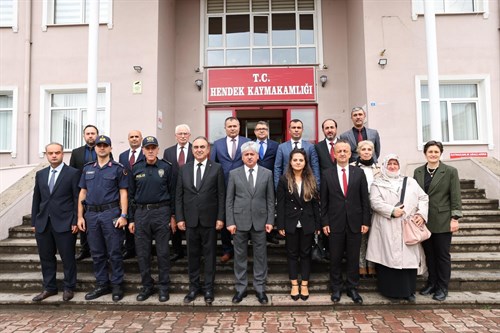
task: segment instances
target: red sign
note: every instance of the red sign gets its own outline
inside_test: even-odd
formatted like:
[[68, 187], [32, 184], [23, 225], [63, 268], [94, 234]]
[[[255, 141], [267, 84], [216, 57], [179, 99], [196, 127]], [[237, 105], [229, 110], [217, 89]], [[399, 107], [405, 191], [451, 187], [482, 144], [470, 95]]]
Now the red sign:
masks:
[[461, 158], [478, 157], [488, 157], [488, 153], [486, 152], [463, 152], [461, 153], [450, 153], [450, 158], [453, 159]]
[[282, 68], [270, 67], [267, 68], [208, 69], [208, 86], [207, 90], [208, 102], [273, 101], [315, 101], [315, 92], [314, 67], [302, 67]]

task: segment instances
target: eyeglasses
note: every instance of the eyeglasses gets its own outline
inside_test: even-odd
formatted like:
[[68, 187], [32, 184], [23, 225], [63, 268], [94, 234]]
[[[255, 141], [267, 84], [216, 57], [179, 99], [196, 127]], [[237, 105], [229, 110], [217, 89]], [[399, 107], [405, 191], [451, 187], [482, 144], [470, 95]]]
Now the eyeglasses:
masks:
[[190, 133], [184, 132], [178, 132], [180, 133], [176, 133], [176, 135], [181, 136], [186, 136], [190, 135]]
[[266, 131], [269, 129], [265, 128], [255, 128], [255, 131]]

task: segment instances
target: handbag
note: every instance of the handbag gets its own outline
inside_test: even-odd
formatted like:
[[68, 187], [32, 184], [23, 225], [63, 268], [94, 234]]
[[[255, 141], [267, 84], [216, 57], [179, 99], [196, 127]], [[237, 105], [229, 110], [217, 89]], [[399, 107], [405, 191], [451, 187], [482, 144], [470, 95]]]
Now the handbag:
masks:
[[315, 234], [314, 237], [314, 241], [312, 246], [311, 255], [312, 260], [317, 262], [321, 262], [325, 259], [326, 255], [324, 246], [321, 238], [319, 238], [319, 235]]
[[[405, 218], [404, 217], [403, 224], [403, 238], [406, 245], [415, 245], [420, 243], [430, 238], [431, 233], [428, 229], [424, 223], [420, 227], [412, 221], [413, 214], [411, 214]], [[400, 203], [403, 204], [405, 195], [407, 181], [407, 177], [404, 177], [402, 189], [401, 194]]]

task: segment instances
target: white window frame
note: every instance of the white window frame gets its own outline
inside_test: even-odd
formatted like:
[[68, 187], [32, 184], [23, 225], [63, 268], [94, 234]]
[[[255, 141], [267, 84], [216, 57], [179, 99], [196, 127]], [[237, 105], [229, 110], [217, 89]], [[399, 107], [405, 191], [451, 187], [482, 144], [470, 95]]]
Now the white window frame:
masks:
[[[199, 68], [210, 67], [220, 67], [222, 66], [210, 66], [206, 64], [206, 58], [208, 42], [208, 19], [211, 17], [223, 17], [223, 38], [225, 35], [225, 17], [228, 15], [250, 15], [250, 31], [253, 31], [253, 16], [259, 16], [268, 15], [268, 23], [270, 28], [269, 33], [269, 39], [270, 61], [270, 65], [257, 65], [251, 64], [234, 66], [226, 65], [226, 52], [225, 40], [223, 39], [223, 46], [217, 49], [224, 50], [224, 64], [222, 67], [240, 67], [275, 66], [283, 66], [283, 64], [272, 64], [272, 48], [284, 48], [279, 46], [272, 46], [272, 31], [271, 27], [272, 23], [271, 15], [277, 13], [312, 14], [314, 21], [314, 32], [316, 52], [316, 60], [323, 68], [323, 45], [321, 10], [321, 0], [314, 0], [314, 11], [277, 11], [273, 12], [270, 7], [268, 12], [257, 13], [249, 12], [234, 13], [228, 14], [225, 13], [211, 14], [206, 13], [207, 0], [200, 0], [200, 37], [200, 64]], [[298, 35], [300, 30], [297, 30], [296, 43], [294, 47], [297, 52], [297, 63], [293, 64], [287, 64], [287, 66], [303, 66], [312, 64], [299, 64], [299, 51], [301, 47]], [[250, 49], [250, 60], [252, 57], [253, 43], [252, 34], [250, 34], [250, 45], [239, 49]], [[299, 17], [296, 15], [296, 23], [299, 24]], [[230, 48], [234, 50], [239, 48]]]
[[11, 27], [13, 31], [13, 32], [17, 33], [18, 31], [18, 0], [11, 0], [12, 2], [12, 20], [11, 24], [7, 25], [0, 25], [0, 28], [7, 27]]
[[[487, 144], [489, 150], [493, 150], [495, 146], [493, 136], [493, 127], [491, 99], [491, 90], [490, 75], [486, 74], [479, 74], [477, 75], [447, 75], [439, 76], [439, 84], [476, 84], [478, 93], [477, 102], [477, 114], [478, 136], [478, 140], [462, 141], [455, 141], [443, 142], [444, 145], [482, 145]], [[428, 76], [415, 76], [415, 90], [417, 118], [417, 128], [418, 150], [422, 150], [425, 143], [423, 140], [423, 129], [422, 109], [421, 84], [428, 84]], [[447, 126], [452, 126], [450, 122]], [[440, 102], [445, 100], [440, 99]]]
[[0, 153], [10, 153], [12, 158], [17, 158], [17, 130], [18, 108], [18, 88], [14, 86], [0, 86], [0, 94], [5, 95], [12, 94], [13, 98], [12, 105], [12, 122], [11, 145], [10, 149], [6, 150], [0, 150]]
[[[475, 11], [469, 12], [446, 12], [436, 11], [435, 14], [438, 15], [455, 15], [472, 14], [476, 15], [478, 14], [482, 14], [484, 19], [487, 19], [489, 16], [489, 0], [470, 0], [473, 4]], [[424, 0], [411, 0], [412, 18], [414, 21], [418, 19], [418, 16], [424, 16]], [[439, 1], [445, 1], [441, 0]]]
[[[87, 92], [87, 84], [73, 84], [69, 85], [42, 85], [40, 88], [40, 108], [39, 131], [39, 143], [38, 152], [40, 157], [44, 157], [45, 145], [51, 141], [51, 125], [52, 121], [51, 116], [51, 98], [52, 94], [61, 93], [76, 93]], [[108, 82], [104, 83], [98, 83], [98, 90], [104, 90], [106, 95], [105, 100], [106, 120], [107, 128], [100, 128], [99, 130], [101, 134], [110, 133], [111, 95], [111, 84]], [[72, 149], [65, 149], [68, 153]]]
[[[54, 11], [53, 9], [57, 0], [43, 0], [42, 13], [42, 31], [47, 31], [49, 26], [63, 26], [84, 25], [88, 25], [88, 23], [82, 22], [76, 23], [54, 24]], [[109, 30], [113, 28], [113, 6], [114, 0], [108, 0], [108, 16], [106, 22], [101, 22], [98, 24], [106, 24]]]

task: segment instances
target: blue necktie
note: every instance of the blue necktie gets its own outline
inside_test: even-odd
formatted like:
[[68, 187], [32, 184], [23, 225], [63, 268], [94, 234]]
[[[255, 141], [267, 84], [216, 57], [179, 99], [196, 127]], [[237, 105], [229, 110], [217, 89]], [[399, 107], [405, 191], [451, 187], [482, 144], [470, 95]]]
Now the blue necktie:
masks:
[[260, 144], [259, 153], [259, 158], [262, 160], [264, 157], [264, 145], [263, 147], [264, 141], [260, 141], [259, 144]]
[[50, 171], [52, 172], [51, 176], [49, 180], [49, 184], [48, 185], [50, 193], [52, 193], [55, 183], [55, 174], [57, 171], [58, 170], [54, 170]]

